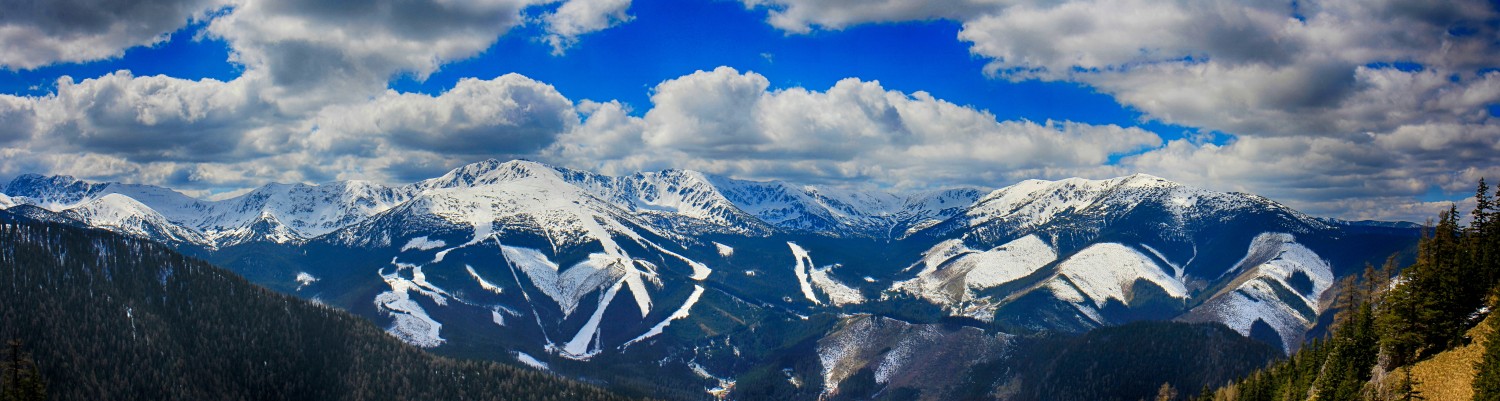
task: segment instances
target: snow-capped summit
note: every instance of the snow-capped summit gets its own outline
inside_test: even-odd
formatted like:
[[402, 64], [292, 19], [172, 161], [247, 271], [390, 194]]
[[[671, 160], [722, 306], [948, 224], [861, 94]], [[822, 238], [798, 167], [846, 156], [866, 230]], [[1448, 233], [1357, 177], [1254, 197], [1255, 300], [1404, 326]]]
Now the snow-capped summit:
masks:
[[1325, 224], [1256, 195], [1204, 191], [1145, 174], [1101, 180], [1072, 178], [1054, 181], [1028, 180], [987, 193], [977, 188], [957, 188], [904, 193], [792, 184], [780, 181], [748, 181], [685, 170], [668, 170], [612, 176], [546, 165], [535, 161], [490, 159], [458, 167], [438, 177], [396, 187], [360, 181], [345, 181], [320, 184], [269, 184], [228, 200], [212, 201], [195, 199], [169, 189], [149, 185], [85, 182], [66, 176], [21, 175], [9, 184], [5, 193], [16, 203], [28, 203], [59, 212], [111, 193], [129, 196], [159, 213], [169, 221], [199, 232], [211, 246], [228, 246], [249, 241], [299, 242], [313, 239], [366, 220], [422, 194], [445, 189], [474, 188], [531, 179], [579, 188], [582, 193], [633, 215], [661, 231], [684, 235], [722, 233], [763, 236], [776, 232], [798, 232], [840, 237], [901, 238], [925, 231], [932, 235], [975, 230], [997, 236], [993, 240], [1011, 240], [1020, 232], [1049, 224], [1056, 215], [1101, 218], [1125, 211], [1144, 203], [1157, 204], [1183, 222], [1209, 211], [1258, 207], [1282, 210], [1309, 224]]
[[24, 174], [12, 180], [4, 189], [4, 193], [14, 198], [21, 198], [18, 202], [36, 205], [54, 211], [60, 211], [109, 194], [120, 194], [150, 206], [170, 218], [179, 218], [172, 212], [180, 212], [184, 216], [202, 212], [198, 205], [201, 201], [167, 188], [148, 185], [113, 182], [101, 183], [93, 183], [80, 180], [70, 176], [62, 175], [49, 177], [33, 174]]
[[[1327, 223], [1260, 196], [1234, 192], [1218, 192], [1185, 185], [1147, 174], [1135, 174], [1130, 176], [1099, 180], [1072, 178], [1053, 181], [1041, 180], [1026, 180], [988, 193], [961, 212], [962, 217], [951, 220], [936, 228], [935, 235], [962, 231], [974, 233], [981, 242], [1005, 241], [1044, 227], [1074, 230], [1089, 230], [1101, 227], [1108, 221], [1122, 218], [1135, 213], [1165, 213], [1162, 229], [1171, 232], [1195, 229], [1193, 224], [1243, 212], [1261, 212], [1273, 217], [1278, 230], [1298, 232], [1313, 228], [1327, 228]], [[1061, 217], [1067, 222], [1056, 222]]]
[[535, 178], [539, 177], [560, 178], [558, 171], [553, 167], [529, 160], [514, 160], [503, 162], [493, 159], [488, 159], [483, 161], [472, 163], [456, 168], [441, 176], [418, 182], [412, 185], [417, 191], [422, 191], [445, 188], [471, 187], [486, 185], [523, 178]]
[[66, 210], [63, 215], [93, 226], [176, 245], [185, 244], [203, 245], [209, 243], [200, 233], [172, 222], [151, 208], [127, 196], [111, 193], [82, 203]]
[[[293, 184], [268, 184], [243, 195], [213, 203], [207, 208], [208, 212], [186, 220], [215, 239], [223, 238], [229, 243], [242, 243], [244, 238], [276, 239], [277, 242], [298, 241], [314, 238], [365, 219], [401, 203], [410, 198], [407, 191], [359, 181], [344, 181], [317, 185]], [[260, 232], [276, 226], [275, 232]]]

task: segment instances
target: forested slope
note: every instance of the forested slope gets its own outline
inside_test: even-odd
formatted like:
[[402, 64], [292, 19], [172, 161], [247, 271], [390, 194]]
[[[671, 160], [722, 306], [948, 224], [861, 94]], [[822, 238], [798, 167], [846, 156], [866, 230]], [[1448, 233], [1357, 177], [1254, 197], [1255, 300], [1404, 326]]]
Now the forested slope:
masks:
[[0, 210], [0, 310], [0, 338], [21, 340], [23, 351], [30, 353], [46, 382], [51, 400], [192, 400], [213, 399], [406, 400], [410, 399], [601, 400], [624, 399], [605, 390], [538, 372], [486, 362], [460, 361], [432, 356], [399, 341], [367, 321], [350, 314], [257, 287], [233, 273], [181, 255], [158, 244], [101, 231], [33, 221]]

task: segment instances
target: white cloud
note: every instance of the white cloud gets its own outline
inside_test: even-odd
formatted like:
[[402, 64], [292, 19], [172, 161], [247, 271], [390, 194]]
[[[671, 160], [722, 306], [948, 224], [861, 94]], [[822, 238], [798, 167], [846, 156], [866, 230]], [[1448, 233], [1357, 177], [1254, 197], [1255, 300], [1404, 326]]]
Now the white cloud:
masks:
[[1394, 133], [1343, 138], [1325, 137], [1244, 137], [1226, 145], [1194, 144], [1187, 140], [1174, 140], [1161, 149], [1125, 158], [1119, 163], [1123, 169], [1145, 172], [1216, 190], [1251, 192], [1272, 198], [1314, 215], [1364, 219], [1403, 219], [1420, 222], [1424, 217], [1413, 215], [1430, 212], [1431, 206], [1443, 203], [1416, 201], [1435, 189], [1460, 197], [1470, 195], [1478, 179], [1500, 177], [1500, 166], [1491, 161], [1500, 151], [1500, 128], [1490, 124], [1460, 125], [1439, 124], [1406, 127]]
[[530, 155], [579, 123], [571, 102], [548, 85], [513, 74], [490, 80], [465, 79], [441, 96], [387, 92], [387, 82], [401, 73], [423, 78], [452, 61], [473, 57], [526, 20], [540, 6], [563, 3], [541, 22], [559, 45], [571, 45], [579, 36], [627, 22], [629, 1], [489, 0], [463, 1], [437, 0], [291, 1], [287, 0], [201, 1], [152, 0], [88, 3], [75, 1], [17, 4], [0, 14], [0, 66], [25, 68], [118, 55], [129, 47], [157, 43], [193, 19], [207, 22], [202, 35], [226, 40], [232, 60], [245, 68], [240, 77], [226, 82], [212, 79], [190, 80], [161, 76], [135, 76], [127, 70], [87, 79], [61, 78], [53, 95], [26, 97], [0, 95], [0, 176], [31, 172], [65, 173], [85, 177], [165, 184], [188, 189], [232, 189], [271, 181], [300, 182], [357, 178], [400, 181], [442, 171], [480, 155]]
[[847, 184], [849, 180], [862, 179], [896, 187], [921, 187], [961, 183], [987, 185], [1012, 180], [1011, 173], [1018, 170], [1053, 171], [1100, 166], [1114, 155], [1159, 145], [1160, 138], [1141, 129], [1062, 122], [997, 121], [991, 113], [937, 99], [924, 92], [906, 93], [884, 89], [879, 83], [845, 78], [823, 93], [802, 88], [770, 90], [765, 76], [722, 67], [663, 82], [654, 89], [653, 106], [642, 118], [629, 117], [617, 103], [589, 104], [587, 120], [550, 150], [558, 161], [616, 173], [667, 167], [686, 168], [750, 178], [772, 178]]
[[0, 148], [7, 160], [0, 164], [0, 176], [32, 172], [46, 172], [86, 177], [173, 185], [188, 189], [231, 189], [269, 182], [318, 182], [335, 179], [407, 180], [437, 173], [478, 157], [530, 156], [579, 124], [573, 104], [549, 85], [512, 73], [490, 80], [465, 79], [440, 96], [389, 92], [364, 101], [329, 106], [314, 113], [282, 114], [276, 106], [261, 100], [255, 80], [243, 77], [227, 83], [211, 79], [193, 81], [161, 76], [137, 77], [123, 71], [77, 82], [65, 77], [59, 81], [57, 94], [38, 97], [0, 96]]
[[[948, 18], [963, 24], [958, 39], [972, 43], [971, 52], [990, 60], [986, 70], [996, 77], [1015, 80], [1055, 80], [1085, 83], [1146, 114], [1146, 118], [1238, 135], [1345, 135], [1392, 130], [1403, 125], [1439, 121], [1472, 123], [1488, 117], [1485, 106], [1500, 101], [1500, 77], [1482, 70], [1500, 66], [1500, 43], [1496, 41], [1500, 9], [1479, 0], [1447, 2], [1338, 0], [1306, 2], [1098, 0], [985, 2], [959, 0], [939, 2], [882, 1], [875, 4], [797, 0], [746, 0], [746, 5], [769, 8], [768, 22], [789, 32], [807, 32], [813, 27], [838, 29], [851, 24]], [[1417, 63], [1419, 72], [1369, 66], [1392, 63]]]
[[381, 145], [436, 152], [458, 156], [494, 155], [528, 155], [552, 143], [557, 134], [571, 130], [579, 122], [571, 102], [549, 85], [512, 73], [491, 80], [463, 79], [447, 92], [435, 97], [421, 94], [401, 94], [391, 91], [367, 102], [325, 109], [316, 120], [317, 130], [311, 137], [311, 149], [339, 154], [368, 154]]
[[248, 71], [264, 73], [267, 79], [266, 97], [277, 102], [288, 112], [377, 95], [385, 89], [387, 81], [397, 73], [408, 73], [423, 79], [447, 62], [469, 58], [486, 49], [502, 35], [523, 22], [521, 11], [534, 3], [527, 0], [448, 1], [444, 0], [369, 0], [354, 4], [342, 1], [262, 0], [239, 5], [226, 15], [213, 19], [206, 30], [212, 35], [226, 40], [233, 51], [233, 60], [246, 66]]
[[207, 12], [228, 4], [222, 0], [57, 0], [47, 1], [4, 2], [0, 7], [5, 11], [0, 13], [0, 66], [9, 69], [30, 69], [59, 62], [84, 62], [120, 56], [128, 48], [159, 43], [167, 39], [169, 34], [188, 24], [191, 20], [204, 18]]
[[275, 152], [286, 135], [282, 130], [284, 122], [278, 120], [267, 104], [261, 102], [244, 80], [225, 82], [209, 79], [196, 81], [160, 76], [136, 77], [126, 70], [77, 82], [66, 76], [58, 80], [56, 93], [42, 97], [14, 98], [33, 110], [33, 144], [57, 151], [82, 151], [121, 156], [136, 161], [178, 160], [197, 161]]
[[8, 95], [0, 95], [0, 146], [16, 141], [29, 139], [36, 128], [36, 114], [32, 101], [27, 98]]
[[863, 23], [938, 19], [939, 18], [958, 19], [975, 12], [987, 10], [1013, 2], [1002, 0], [952, 0], [928, 1], [883, 0], [741, 0], [747, 8], [764, 7], [769, 9], [768, 23], [782, 30], [797, 33], [809, 33], [816, 27], [836, 30]]
[[560, 5], [557, 10], [542, 17], [547, 34], [544, 39], [552, 46], [554, 55], [561, 55], [569, 48], [576, 44], [580, 36], [589, 33], [603, 30], [629, 21], [633, 18], [626, 13], [632, 0], [567, 0]]

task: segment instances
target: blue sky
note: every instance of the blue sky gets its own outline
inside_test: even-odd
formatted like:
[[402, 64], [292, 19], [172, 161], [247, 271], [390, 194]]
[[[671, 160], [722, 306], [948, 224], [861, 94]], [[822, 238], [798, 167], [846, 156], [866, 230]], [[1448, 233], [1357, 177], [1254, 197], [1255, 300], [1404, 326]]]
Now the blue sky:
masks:
[[491, 0], [462, 3], [416, 1], [144, 0], [73, 19], [41, 2], [1, 17], [0, 98], [0, 178], [34, 172], [166, 185], [197, 195], [231, 193], [269, 182], [316, 182], [356, 178], [399, 184], [483, 158], [524, 158], [614, 174], [662, 168], [686, 168], [746, 178], [897, 190], [962, 185], [997, 188], [1026, 178], [1107, 178], [1141, 171], [1209, 189], [1258, 192], [1311, 212], [1342, 217], [1418, 219], [1450, 201], [1464, 201], [1477, 178], [1500, 176], [1500, 71], [1500, 20], [1493, 2], [1331, 1], [1276, 4], [1229, 1], [1179, 4], [1125, 0], [1074, 0], [1055, 2], [745, 0], [741, 1]]

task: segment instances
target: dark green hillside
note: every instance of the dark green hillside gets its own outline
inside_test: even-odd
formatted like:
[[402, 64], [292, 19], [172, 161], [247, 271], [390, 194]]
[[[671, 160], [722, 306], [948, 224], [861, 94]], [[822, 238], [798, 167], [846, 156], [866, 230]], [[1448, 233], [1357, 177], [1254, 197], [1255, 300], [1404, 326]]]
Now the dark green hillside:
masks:
[[[1250, 373], [1282, 355], [1275, 347], [1244, 337], [1219, 323], [1188, 323], [1153, 321], [1141, 321], [1118, 326], [1099, 328], [1075, 337], [1053, 337], [1033, 340], [1018, 346], [1017, 361], [1011, 364], [1014, 374], [1008, 390], [1001, 389], [1008, 400], [1136, 400], [1153, 398], [1164, 383], [1185, 393], [1194, 393], [1205, 385], [1213, 385]], [[984, 369], [976, 369], [976, 375], [984, 374]]]
[[31, 221], [0, 210], [0, 338], [19, 339], [38, 365], [51, 400], [237, 400], [241, 399], [374, 400], [458, 400], [481, 399], [526, 400], [600, 400], [625, 399], [598, 388], [531, 371], [485, 362], [460, 361], [432, 356], [392, 338], [371, 323], [353, 315], [258, 287], [230, 272], [181, 255], [161, 245], [105, 232]]

